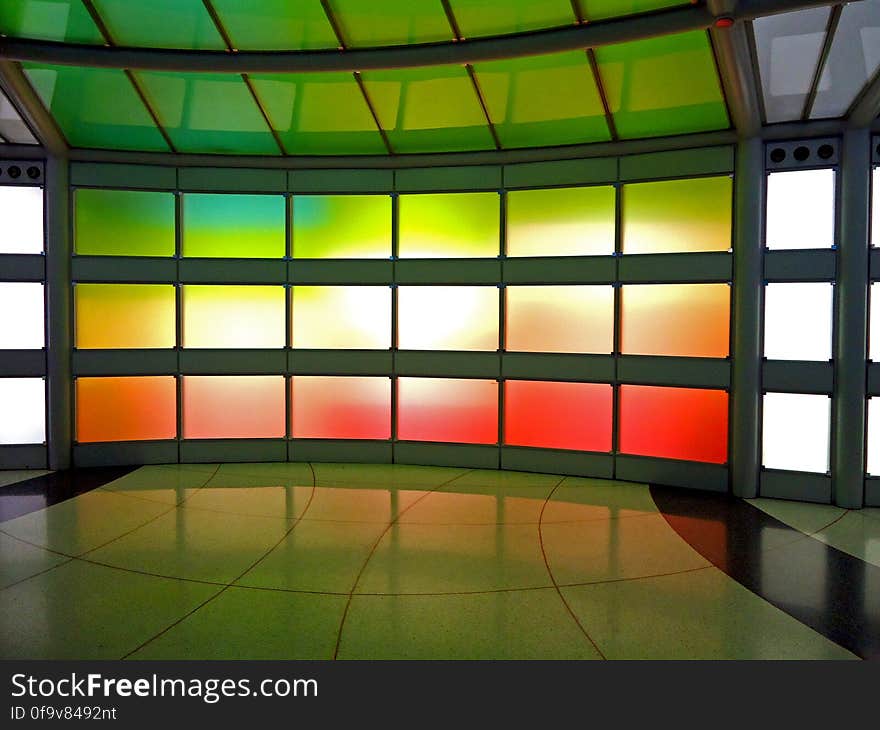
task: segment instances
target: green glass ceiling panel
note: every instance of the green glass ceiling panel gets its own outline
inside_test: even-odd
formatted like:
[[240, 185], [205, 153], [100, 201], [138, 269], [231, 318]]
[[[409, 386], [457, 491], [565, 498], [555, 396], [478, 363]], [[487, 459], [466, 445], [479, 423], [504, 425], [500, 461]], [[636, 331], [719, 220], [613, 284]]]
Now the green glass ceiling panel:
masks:
[[380, 133], [360, 89], [350, 73], [317, 73], [313, 74], [250, 76], [250, 80], [274, 128], [282, 140], [286, 151], [291, 154], [381, 154], [386, 152]]
[[453, 40], [453, 34], [440, 0], [330, 0], [329, 5], [338, 23], [345, 45], [352, 47], [360, 47], [398, 45]]
[[707, 34], [703, 31], [691, 32], [597, 48], [596, 53], [602, 80], [620, 138], [652, 137], [724, 129], [729, 128], [729, 120]]
[[241, 50], [294, 50], [336, 48], [339, 44], [319, 0], [299, 0], [293, 4], [290, 0], [213, 0], [213, 5], [235, 48]]
[[202, 0], [92, 0], [96, 9], [108, 28], [113, 41], [118, 45], [144, 47], [223, 50], [226, 46], [209, 15]]
[[23, 69], [28, 79], [72, 146], [131, 150], [168, 151], [167, 146], [125, 73], [119, 70], [89, 69], [74, 67], [24, 64]]
[[178, 151], [197, 153], [254, 154], [280, 154], [266, 122], [244, 81], [237, 75], [190, 73], [138, 72], [137, 75], [154, 110]]
[[494, 144], [484, 115], [466, 70], [460, 66], [438, 66], [436, 67], [364, 72], [362, 78], [383, 129], [386, 133], [395, 152], [424, 152], [461, 151], [493, 148]]
[[208, 194], [185, 193], [183, 197], [183, 255], [187, 257], [283, 258], [285, 254], [285, 198], [280, 195]]
[[692, 4], [686, 0], [580, 0], [586, 21], [593, 21], [642, 13], [662, 9]]
[[9, 36], [87, 44], [103, 44], [103, 38], [85, 8], [81, 0], [0, 0], [0, 34]]
[[476, 64], [474, 68], [491, 118], [503, 147], [518, 147], [567, 144], [610, 140], [610, 136], [598, 90], [585, 52], [574, 52]]
[[75, 252], [80, 255], [173, 256], [175, 251], [175, 198], [174, 193], [93, 189], [80, 188], [74, 193]]
[[574, 24], [576, 20], [570, 0], [451, 0], [450, 4], [462, 34], [465, 38], [515, 33]]

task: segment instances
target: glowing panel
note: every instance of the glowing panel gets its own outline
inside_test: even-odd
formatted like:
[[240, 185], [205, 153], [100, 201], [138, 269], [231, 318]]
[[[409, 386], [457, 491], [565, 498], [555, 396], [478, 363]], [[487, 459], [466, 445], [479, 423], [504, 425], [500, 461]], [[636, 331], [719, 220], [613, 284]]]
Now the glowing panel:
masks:
[[880, 228], [880, 168], [874, 167], [872, 174], [872, 187], [871, 210], [871, 246], [877, 246], [880, 242], [880, 234], [877, 233]]
[[293, 255], [297, 258], [387, 258], [391, 257], [392, 221], [391, 197], [386, 195], [298, 195], [293, 198]]
[[831, 360], [832, 354], [833, 288], [830, 283], [799, 283], [767, 283], [765, 294], [765, 315], [764, 356], [769, 359], [788, 360]]
[[285, 198], [280, 195], [206, 194], [190, 194], [183, 195], [183, 255], [189, 257], [274, 258], [283, 258], [285, 254]]
[[732, 178], [728, 176], [627, 184], [622, 189], [622, 248], [624, 254], [728, 251], [731, 247], [732, 225]]
[[285, 330], [285, 289], [281, 286], [184, 285], [182, 294], [183, 318], [183, 346], [187, 348], [284, 348], [286, 343]]
[[800, 249], [829, 248], [834, 244], [835, 234], [834, 224], [835, 214], [835, 172], [831, 169], [801, 170], [770, 173], [767, 178], [766, 222], [766, 246], [771, 249]]
[[869, 334], [869, 359], [875, 362], [880, 362], [880, 286], [876, 283], [872, 283], [870, 290]]
[[373, 377], [294, 376], [292, 380], [292, 437], [297, 438], [342, 439], [389, 439], [391, 435], [391, 378]]
[[81, 443], [94, 442], [129, 441], [172, 439], [177, 436], [176, 379], [172, 376], [139, 376], [135, 377], [82, 377], [75, 380], [76, 398], [76, 440]]
[[156, 284], [76, 284], [74, 288], [75, 308], [75, 346], [80, 349], [146, 348], [173, 348], [176, 343], [175, 289], [172, 285]]
[[392, 292], [388, 286], [294, 286], [293, 290], [292, 307], [292, 343], [294, 348], [311, 349], [387, 349], [391, 347], [391, 315]]
[[602, 452], [610, 452], [612, 448], [612, 409], [613, 397], [612, 386], [603, 384], [509, 380], [505, 382], [504, 417], [504, 443], [511, 445]]
[[880, 476], [880, 398], [868, 398], [868, 420], [867, 443], [867, 472], [872, 475], [876, 476]]
[[507, 194], [507, 256], [566, 256], [613, 255], [615, 243], [615, 189], [610, 186], [598, 186], [539, 190], [512, 191]]
[[506, 291], [506, 349], [510, 351], [588, 353], [611, 353], [613, 349], [614, 321], [614, 291], [612, 286], [507, 286]]
[[285, 434], [285, 384], [283, 376], [183, 376], [183, 438], [188, 439], [263, 438], [283, 438]]
[[44, 443], [46, 439], [45, 412], [45, 386], [43, 378], [0, 378], [0, 402], [3, 406], [0, 410], [0, 444], [9, 445], [36, 444]]
[[113, 255], [169, 257], [175, 254], [175, 198], [174, 193], [88, 189], [82, 188], [74, 192], [75, 253], [82, 255]]
[[44, 249], [43, 210], [43, 189], [39, 187], [0, 186], [0, 219], [4, 222], [0, 233], [0, 253], [14, 253], [37, 254], [42, 253]]
[[482, 380], [400, 377], [397, 384], [398, 406], [397, 438], [401, 440], [462, 443], [495, 444], [498, 437], [498, 385], [495, 381]]
[[44, 328], [44, 287], [42, 283], [0, 282], [0, 349], [42, 349], [45, 343]]
[[619, 421], [619, 449], [621, 453], [712, 463], [726, 463], [728, 448], [728, 397], [726, 392], [719, 390], [628, 385], [621, 385], [620, 390]]
[[826, 395], [783, 393], [765, 393], [763, 399], [763, 466], [767, 468], [824, 473], [829, 470], [830, 448], [830, 417], [831, 399]]
[[399, 256], [413, 258], [498, 257], [500, 252], [500, 196], [492, 191], [471, 193], [456, 193], [401, 195], [399, 199]]
[[622, 287], [621, 340], [621, 351], [626, 354], [667, 356], [724, 358], [729, 355], [730, 287], [726, 284], [652, 284], [648, 285], [626, 285]]
[[463, 350], [493, 351], [498, 349], [499, 337], [499, 289], [493, 286], [400, 286], [398, 290], [398, 347], [402, 349], [421, 350]]

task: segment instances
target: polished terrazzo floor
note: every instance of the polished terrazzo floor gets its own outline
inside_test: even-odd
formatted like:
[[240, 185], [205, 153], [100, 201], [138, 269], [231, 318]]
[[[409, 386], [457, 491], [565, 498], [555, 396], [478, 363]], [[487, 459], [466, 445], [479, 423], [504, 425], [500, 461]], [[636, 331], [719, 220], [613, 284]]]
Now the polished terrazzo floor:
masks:
[[[688, 544], [661, 514], [647, 485], [547, 475], [434, 467], [288, 463], [160, 466], [143, 467], [79, 496], [0, 523], [0, 658], [164, 659], [169, 658], [545, 658], [576, 659], [857, 658], [850, 651], [743, 586]], [[845, 511], [835, 508], [757, 499], [753, 504], [794, 529], [765, 539], [767, 550], [782, 550], [793, 540], [823, 540], [869, 564], [880, 565], [880, 510]]]

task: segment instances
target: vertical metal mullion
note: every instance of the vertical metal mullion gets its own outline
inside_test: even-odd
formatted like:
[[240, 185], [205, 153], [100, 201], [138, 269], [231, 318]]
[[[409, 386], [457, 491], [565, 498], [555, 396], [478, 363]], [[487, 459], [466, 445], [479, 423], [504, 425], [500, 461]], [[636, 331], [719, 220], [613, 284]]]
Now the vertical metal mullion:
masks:
[[398, 439], [398, 387], [397, 364], [398, 326], [398, 296], [397, 273], [397, 261], [399, 253], [399, 195], [396, 191], [396, 172], [393, 176], [393, 185], [395, 191], [391, 193], [392, 211], [392, 236], [391, 247], [392, 251], [391, 316], [391, 457], [392, 464], [396, 462], [396, 450], [395, 446]]
[[287, 443], [287, 458], [290, 462], [294, 450], [292, 442], [293, 434], [292, 388], [293, 376], [290, 370], [290, 362], [293, 352], [292, 329], [293, 286], [290, 274], [292, 267], [293, 235], [293, 195], [289, 192], [285, 192], [285, 263], [286, 269], [285, 298], [285, 370], [284, 374], [285, 384], [285, 436]]
[[613, 350], [612, 417], [612, 478], [617, 479], [617, 457], [619, 453], [620, 405], [619, 361], [621, 345], [621, 321], [622, 289], [620, 279], [620, 260], [622, 253], [622, 213], [624, 186], [619, 180], [619, 160], [617, 160], [618, 180], [614, 185], [615, 191], [615, 210], [614, 273]]
[[181, 281], [180, 261], [182, 254], [183, 222], [183, 195], [180, 190], [179, 169], [175, 171], [175, 259], [176, 263], [175, 272], [176, 344], [176, 356], [177, 438], [178, 463], [181, 463], [181, 445], [183, 438], [183, 376], [181, 372], [181, 352], [183, 344], [183, 287]]
[[503, 375], [503, 355], [506, 348], [506, 286], [504, 282], [504, 266], [507, 250], [507, 193], [503, 186], [503, 170], [502, 173], [502, 189], [500, 190], [499, 261], [500, 281], [498, 286], [499, 298], [499, 328], [498, 353], [498, 469], [502, 468], [504, 439], [505, 434], [504, 421], [506, 403], [505, 396], [505, 381]]

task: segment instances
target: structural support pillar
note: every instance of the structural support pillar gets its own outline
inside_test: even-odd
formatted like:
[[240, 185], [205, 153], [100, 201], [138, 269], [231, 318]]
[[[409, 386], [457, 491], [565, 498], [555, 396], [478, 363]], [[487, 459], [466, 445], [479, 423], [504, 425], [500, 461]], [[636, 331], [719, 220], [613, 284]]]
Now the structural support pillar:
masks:
[[72, 435], [71, 300], [69, 180], [69, 163], [67, 157], [51, 155], [47, 158], [46, 169], [45, 219], [46, 223], [46, 301], [47, 343], [47, 432], [49, 468], [55, 470], [69, 468], [71, 464]]
[[733, 357], [731, 400], [731, 483], [733, 495], [744, 498], [752, 498], [758, 495], [760, 459], [761, 334], [764, 289], [762, 285], [763, 248], [764, 148], [761, 138], [739, 140], [736, 151], [734, 217]]
[[847, 508], [862, 508], [864, 501], [865, 466], [866, 378], [869, 265], [869, 202], [871, 157], [870, 134], [866, 128], [846, 131], [843, 138], [840, 179], [840, 226], [838, 244], [836, 353], [833, 401], [833, 447], [832, 470], [833, 500], [836, 505]]

